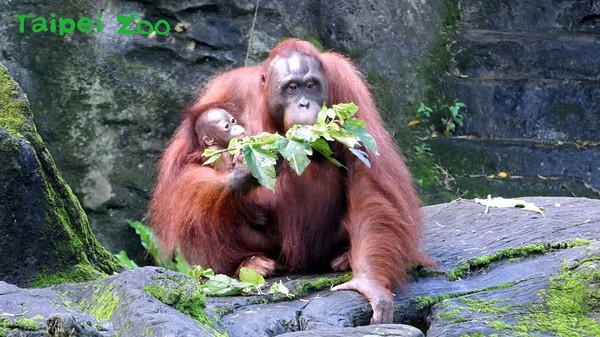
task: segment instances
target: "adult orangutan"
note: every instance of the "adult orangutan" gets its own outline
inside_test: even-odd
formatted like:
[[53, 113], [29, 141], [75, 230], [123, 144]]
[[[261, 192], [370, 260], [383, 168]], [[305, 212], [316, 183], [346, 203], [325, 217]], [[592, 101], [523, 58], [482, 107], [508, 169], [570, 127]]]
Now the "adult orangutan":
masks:
[[365, 166], [343, 147], [332, 144], [337, 157], [347, 168], [337, 168], [324, 158], [314, 155], [308, 167], [300, 177], [286, 164], [279, 165], [275, 193], [258, 185], [244, 164], [237, 163], [229, 174], [202, 167], [186, 155], [195, 149], [191, 137], [193, 121], [185, 120], [179, 127], [161, 159], [158, 180], [150, 211], [151, 222], [166, 252], [172, 252], [177, 245], [189, 262], [209, 267], [220, 273], [235, 274], [240, 266], [249, 266], [268, 276], [276, 270], [302, 273], [352, 268], [353, 278], [348, 282], [338, 286], [333, 290], [355, 290], [364, 295], [373, 307], [372, 323], [390, 323], [393, 319], [393, 288], [408, 277], [405, 268], [429, 261], [418, 249], [421, 227], [418, 200], [408, 171], [393, 141], [386, 132], [364, 80], [351, 61], [333, 52], [321, 53], [308, 42], [292, 39], [276, 45], [262, 66], [238, 68], [220, 75], [208, 84], [196, 105], [218, 102], [228, 102], [242, 109], [236, 117], [251, 135], [263, 131], [284, 133], [292, 124], [313, 124], [322, 105], [353, 102], [360, 108], [356, 116], [365, 121], [369, 132], [376, 138], [380, 157], [370, 153], [371, 169]]

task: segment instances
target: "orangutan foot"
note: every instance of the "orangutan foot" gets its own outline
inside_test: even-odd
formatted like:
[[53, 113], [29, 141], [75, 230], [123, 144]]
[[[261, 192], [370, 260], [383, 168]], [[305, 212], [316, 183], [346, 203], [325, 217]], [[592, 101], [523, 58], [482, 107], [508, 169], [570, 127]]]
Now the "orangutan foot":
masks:
[[350, 264], [349, 252], [344, 252], [344, 253], [337, 257], [332, 260], [330, 264], [331, 267], [334, 272], [343, 272], [348, 271], [351, 269]]
[[277, 263], [273, 260], [262, 255], [256, 255], [248, 258], [241, 263], [236, 274], [239, 275], [239, 271], [242, 267], [246, 267], [254, 270], [260, 274], [264, 277], [268, 277], [274, 274], [277, 266]]

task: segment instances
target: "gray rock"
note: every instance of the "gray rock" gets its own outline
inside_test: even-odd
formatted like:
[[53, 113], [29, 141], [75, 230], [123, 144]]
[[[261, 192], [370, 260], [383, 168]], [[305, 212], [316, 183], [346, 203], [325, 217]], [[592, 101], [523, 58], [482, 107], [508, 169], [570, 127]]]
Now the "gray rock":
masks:
[[600, 51], [600, 44], [596, 32], [588, 34], [567, 32], [561, 33], [551, 32], [502, 31], [494, 30], [462, 29], [457, 32], [459, 42], [452, 46], [456, 55], [459, 71], [470, 78], [482, 79], [491, 78], [501, 81], [519, 81], [542, 79], [564, 81], [572, 80], [587, 81], [594, 81], [598, 80], [597, 74], [589, 70], [600, 68], [600, 61], [595, 57]]
[[48, 318], [47, 323], [48, 328], [47, 330], [49, 335], [55, 337], [70, 337], [74, 336], [89, 337], [102, 337], [103, 335], [89, 325], [82, 324], [78, 322], [72, 314], [53, 314]]
[[59, 174], [52, 158], [36, 130], [27, 98], [9, 75], [6, 68], [0, 65], [0, 193], [0, 245], [3, 257], [0, 261], [0, 279], [23, 286], [45, 286], [60, 282], [91, 280], [101, 275], [111, 274], [119, 269], [117, 262], [96, 240], [92, 232], [87, 219], [77, 199]]
[[100, 322], [93, 316], [74, 309], [74, 303], [63, 296], [64, 294], [49, 288], [35, 289], [22, 289], [0, 280], [0, 311], [3, 320], [0, 326], [0, 334], [5, 328], [11, 331], [7, 336], [45, 336], [60, 337], [65, 336], [64, 331], [73, 329], [78, 332], [75, 336], [88, 337], [111, 336], [106, 330], [99, 332], [95, 327], [101, 327]]
[[347, 328], [331, 330], [318, 330], [287, 333], [279, 336], [292, 337], [310, 337], [314, 336], [331, 337], [341, 337], [345, 336], [349, 337], [380, 336], [411, 337], [424, 337], [423, 333], [419, 330], [411, 326], [403, 325], [385, 324], [387, 325], [379, 325], [351, 328]]
[[[462, 192], [469, 190], [468, 196], [501, 193], [505, 195], [569, 195], [598, 197], [599, 182], [592, 178], [600, 174], [600, 168], [594, 164], [599, 154], [596, 144], [600, 138], [597, 114], [600, 109], [600, 80], [597, 69], [600, 65], [596, 56], [600, 53], [600, 18], [597, 11], [598, 1], [556, 0], [526, 1], [494, 1], [469, 0], [461, 2], [458, 29], [448, 45], [452, 55], [453, 69], [445, 79], [446, 96], [466, 104], [464, 125], [458, 129], [457, 135], [470, 137], [469, 141], [451, 141], [433, 150], [432, 154], [449, 175], [455, 178], [455, 188]], [[522, 177], [520, 181], [492, 182], [463, 176], [461, 171], [472, 171], [468, 174], [491, 175], [503, 170], [510, 175]], [[478, 172], [481, 162], [472, 159], [471, 150], [485, 153], [486, 169]], [[557, 179], [545, 185], [536, 180], [538, 175]], [[444, 152], [459, 149], [453, 160]], [[461, 167], [454, 165], [456, 161], [467, 163]], [[564, 181], [570, 186], [578, 186], [562, 188]], [[479, 140], [482, 144], [480, 148], [475, 144]]]
[[[592, 186], [600, 186], [600, 176], [597, 165], [600, 155], [597, 148], [584, 142], [576, 144], [544, 141], [498, 140], [480, 139], [472, 137], [461, 138], [456, 137], [430, 140], [427, 143], [436, 154], [441, 165], [451, 172], [457, 186], [467, 193], [467, 197], [484, 197], [489, 193], [499, 196], [509, 197], [525, 195], [529, 193], [533, 195], [580, 196], [598, 198], [598, 191]], [[508, 178], [497, 178], [497, 174], [502, 171], [510, 173]], [[486, 178], [493, 175], [494, 179]]]
[[[599, 123], [594, 116], [600, 109], [599, 103], [600, 93], [598, 82], [582, 81], [532, 80], [458, 79], [448, 80], [456, 94], [470, 104], [462, 131], [464, 134], [478, 137], [505, 140], [530, 140], [571, 142], [582, 141], [594, 141], [600, 137], [597, 127]], [[582, 129], [582, 125], [591, 126]]]
[[[447, 204], [424, 207], [425, 221], [429, 224], [426, 235], [425, 248], [435, 260], [440, 261], [439, 271], [447, 272], [467, 261], [472, 262], [481, 257], [507, 254], [497, 260], [492, 258], [488, 264], [475, 265], [458, 281], [430, 278], [420, 279], [412, 284], [408, 296], [414, 298], [438, 298], [428, 319], [430, 326], [426, 336], [457, 336], [474, 333], [512, 335], [526, 328], [524, 323], [518, 320], [524, 317], [533, 320], [528, 327], [528, 335], [543, 336], [558, 336], [556, 321], [547, 317], [549, 310], [547, 302], [553, 279], [579, 267], [577, 261], [589, 260], [591, 264], [598, 265], [600, 246], [597, 241], [600, 234], [600, 217], [596, 211], [599, 204], [596, 200], [577, 198], [522, 198], [544, 208], [546, 216], [513, 208], [504, 209], [490, 208], [488, 214], [482, 214], [485, 207], [468, 200], [461, 200]], [[507, 251], [508, 248], [527, 247], [532, 244], [547, 246], [536, 254], [523, 254]], [[579, 309], [592, 313], [600, 309], [594, 301], [587, 303], [578, 303]], [[565, 243], [576, 239], [585, 239], [594, 241], [588, 245], [573, 247]], [[582, 286], [597, 287], [597, 278], [581, 278]], [[575, 324], [568, 328], [585, 335], [588, 331]], [[566, 318], [575, 321], [584, 318], [567, 311]], [[597, 317], [591, 324], [600, 327]]]
[[[593, 298], [598, 286], [597, 268], [600, 264], [600, 224], [599, 201], [585, 198], [523, 198], [544, 208], [545, 216], [516, 208], [492, 208], [485, 214], [485, 207], [470, 200], [459, 200], [445, 204], [423, 207], [426, 230], [422, 248], [439, 264], [431, 276], [416, 277], [404, 291], [398, 289], [394, 323], [408, 324], [426, 332], [426, 336], [458, 336], [478, 333], [511, 335], [526, 328], [531, 336], [559, 336], [552, 318], [555, 293], [564, 280], [569, 280], [581, 294], [570, 310], [562, 312], [570, 330], [582, 331], [577, 322], [588, 322], [590, 331], [600, 328], [600, 307]], [[337, 336], [348, 335], [419, 336], [417, 329], [399, 325], [351, 328], [368, 324], [372, 308], [360, 294], [348, 291], [332, 292], [328, 289], [314, 291], [291, 300], [282, 295], [207, 297], [205, 303], [195, 295], [199, 285], [188, 277], [156, 267], [146, 267], [128, 271], [97, 281], [75, 284], [65, 284], [42, 289], [24, 289], [0, 282], [0, 313], [13, 314], [6, 317], [14, 326], [20, 318], [32, 318], [41, 325], [37, 331], [15, 330], [21, 333], [44, 333], [48, 328], [47, 317], [59, 317], [62, 325], [80, 327], [92, 335], [136, 337], [141, 336], [208, 336], [226, 332], [230, 336], [275, 336], [288, 333], [292, 336], [301, 335]], [[297, 292], [303, 283], [334, 275], [300, 276], [287, 275], [268, 281], [275, 282], [282, 280], [292, 292]], [[524, 327], [521, 317], [529, 317], [533, 324]]]
[[538, 0], [511, 1], [493, 0], [489, 1], [483, 0], [468, 0], [461, 3], [461, 17], [463, 22], [480, 29], [496, 29], [510, 31], [543, 32], [554, 31], [576, 31], [580, 32], [591, 31], [596, 31], [600, 28], [598, 20], [594, 20], [591, 16], [598, 13], [598, 4], [596, 0], [587, 1], [571, 0]]

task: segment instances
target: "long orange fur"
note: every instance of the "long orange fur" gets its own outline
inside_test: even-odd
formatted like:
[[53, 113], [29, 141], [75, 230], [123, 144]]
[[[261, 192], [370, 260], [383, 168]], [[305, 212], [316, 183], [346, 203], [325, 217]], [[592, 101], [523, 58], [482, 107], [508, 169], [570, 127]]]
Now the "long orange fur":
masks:
[[[267, 107], [267, 89], [262, 84], [260, 75], [267, 75], [270, 62], [276, 57], [284, 57], [296, 52], [316, 58], [323, 67], [329, 87], [328, 105], [353, 101], [359, 108], [357, 116], [365, 121], [369, 131], [376, 139], [380, 156], [369, 153], [372, 168], [368, 168], [347, 151], [335, 146], [339, 158], [349, 170], [340, 169], [325, 160], [314, 160], [301, 177], [283, 164], [278, 174], [275, 194], [259, 186], [247, 194], [236, 194], [227, 189], [228, 174], [202, 167], [188, 159], [195, 146], [190, 143], [193, 121], [184, 119], [161, 158], [157, 183], [150, 207], [150, 220], [165, 252], [171, 252], [179, 245], [188, 261], [232, 275], [242, 261], [252, 255], [261, 254], [276, 260], [282, 270], [297, 272], [311, 272], [327, 270], [332, 259], [348, 249], [353, 275], [367, 277], [390, 290], [398, 283], [407, 280], [406, 267], [430, 262], [419, 250], [418, 245], [422, 230], [419, 209], [419, 201], [409, 173], [398, 149], [386, 130], [363, 78], [352, 62], [337, 53], [317, 51], [310, 43], [293, 39], [283, 42], [274, 48], [262, 67], [247, 67], [231, 70], [212, 80], [195, 104], [199, 106], [212, 102], [229, 102], [241, 109], [237, 118], [251, 135], [263, 131], [280, 132]], [[266, 215], [268, 236], [254, 235], [246, 227], [255, 213]], [[244, 239], [240, 238], [240, 228], [248, 233]]]

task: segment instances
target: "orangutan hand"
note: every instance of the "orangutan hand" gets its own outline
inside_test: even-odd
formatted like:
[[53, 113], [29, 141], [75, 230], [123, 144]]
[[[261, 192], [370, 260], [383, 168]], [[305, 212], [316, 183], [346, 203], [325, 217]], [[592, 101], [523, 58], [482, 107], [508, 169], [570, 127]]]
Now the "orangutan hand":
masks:
[[350, 281], [334, 287], [331, 289], [335, 291], [344, 290], [350, 290], [359, 292], [366, 298], [371, 305], [373, 310], [373, 315], [370, 322], [372, 324], [389, 324], [393, 323], [394, 305], [394, 296], [390, 290], [382, 286], [375, 280], [363, 277], [353, 277]]

